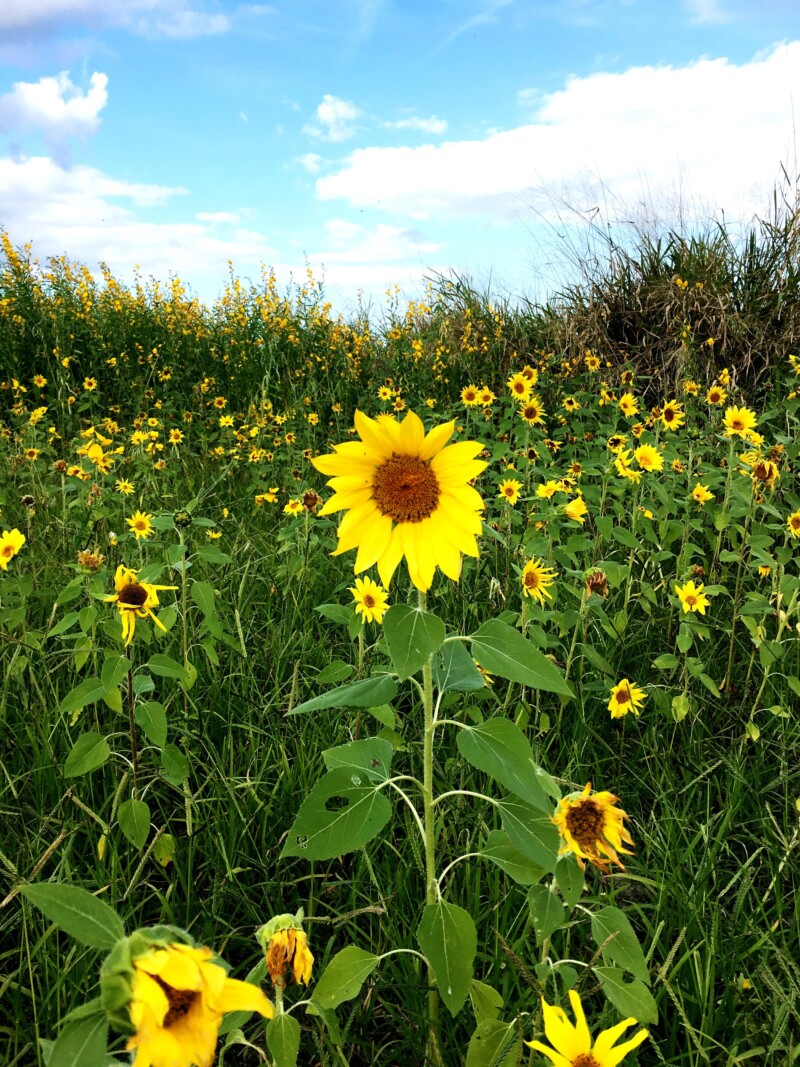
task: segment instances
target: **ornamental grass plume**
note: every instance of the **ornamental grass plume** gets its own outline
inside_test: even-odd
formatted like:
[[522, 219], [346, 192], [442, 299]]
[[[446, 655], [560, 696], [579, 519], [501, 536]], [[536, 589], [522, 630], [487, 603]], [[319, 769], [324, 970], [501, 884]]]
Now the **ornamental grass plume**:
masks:
[[361, 440], [334, 445], [334, 452], [311, 460], [315, 467], [329, 477], [328, 484], [335, 492], [318, 514], [347, 511], [338, 528], [338, 544], [334, 556], [357, 548], [354, 570], [357, 574], [376, 564], [383, 585], [387, 590], [397, 566], [405, 557], [411, 582], [424, 593], [430, 587], [437, 567], [454, 582], [460, 578], [462, 555], [478, 556], [477, 538], [481, 531], [482, 497], [470, 484], [488, 465], [476, 457], [483, 445], [469, 440], [447, 445], [455, 429], [455, 420], [438, 426], [426, 434], [421, 419], [410, 410], [401, 422], [389, 416], [376, 421], [356, 410], [355, 427]]

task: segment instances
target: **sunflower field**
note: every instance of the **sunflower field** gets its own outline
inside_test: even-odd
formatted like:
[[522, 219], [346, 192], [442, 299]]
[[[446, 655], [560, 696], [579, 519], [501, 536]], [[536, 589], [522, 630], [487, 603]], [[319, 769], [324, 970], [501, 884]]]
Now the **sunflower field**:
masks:
[[246, 284], [233, 275], [213, 307], [198, 302], [178, 280], [123, 283], [59, 257], [41, 264], [3, 232], [0, 260], [0, 947], [0, 1062], [8, 1067], [169, 1067], [423, 1064], [445, 1067], [785, 1066], [799, 1061], [800, 703], [800, 346], [797, 290], [743, 302], [742, 273], [680, 240], [544, 307], [496, 303], [458, 279], [431, 282], [425, 299], [339, 316], [312, 275], [281, 293], [273, 273]]

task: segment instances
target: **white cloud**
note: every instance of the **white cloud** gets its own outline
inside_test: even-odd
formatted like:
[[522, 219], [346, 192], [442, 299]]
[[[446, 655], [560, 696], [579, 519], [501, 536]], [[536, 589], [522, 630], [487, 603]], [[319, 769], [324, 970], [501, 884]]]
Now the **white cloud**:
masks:
[[218, 212], [199, 212], [194, 215], [198, 221], [213, 224], [222, 224], [237, 225], [241, 220], [239, 213], [220, 211]]
[[342, 99], [330, 94], [325, 94], [321, 102], [315, 110], [313, 120], [303, 127], [303, 132], [310, 136], [323, 140], [336, 143], [342, 142], [354, 136], [356, 131], [351, 124], [360, 116], [361, 112], [352, 101]]
[[322, 260], [327, 265], [336, 264], [377, 264], [392, 265], [410, 259], [415, 261], [418, 269], [425, 258], [438, 252], [442, 246], [438, 243], [425, 238], [417, 231], [381, 223], [370, 229], [360, 224], [344, 219], [332, 219], [325, 224], [328, 249], [310, 253], [310, 258]]
[[391, 129], [405, 129], [418, 131], [432, 135], [440, 135], [446, 132], [448, 124], [446, 120], [441, 119], [434, 115], [427, 118], [416, 116], [412, 116], [394, 121], [388, 121], [383, 123], [384, 128]]
[[301, 165], [308, 173], [313, 174], [319, 173], [324, 161], [323, 157], [315, 153], [307, 153], [299, 157], [296, 157], [295, 162]]
[[[4, 0], [0, 6], [0, 31], [17, 36], [46, 35], [66, 25], [77, 25], [93, 30], [105, 27], [119, 27], [135, 33], [156, 34], [173, 37], [189, 37], [218, 34], [230, 29], [230, 20], [226, 15], [208, 14], [192, 9], [185, 0]], [[253, 14], [254, 10], [246, 9], [245, 14]]]
[[759, 206], [779, 173], [779, 165], [794, 155], [792, 105], [800, 96], [800, 42], [790, 42], [737, 67], [725, 59], [704, 59], [685, 67], [637, 67], [620, 74], [602, 73], [570, 78], [562, 90], [542, 97], [531, 123], [476, 140], [409, 147], [356, 149], [338, 172], [317, 178], [316, 191], [320, 200], [344, 200], [354, 206], [379, 208], [419, 219], [436, 212], [483, 211], [496, 216], [518, 214], [530, 205], [545, 210], [554, 197], [580, 196], [597, 203], [608, 197], [635, 204], [644, 190], [656, 191], [689, 176], [688, 190], [729, 213]]
[[16, 82], [11, 91], [0, 97], [0, 132], [40, 130], [48, 140], [57, 142], [69, 136], [84, 136], [95, 133], [99, 126], [99, 116], [108, 101], [108, 79], [106, 73], [92, 73], [89, 89], [85, 92], [73, 84], [67, 71], [63, 71], [55, 77], [43, 77], [36, 83]]
[[684, 0], [684, 6], [690, 16], [692, 22], [700, 24], [721, 24], [731, 21], [731, 15], [722, 9], [719, 0]]

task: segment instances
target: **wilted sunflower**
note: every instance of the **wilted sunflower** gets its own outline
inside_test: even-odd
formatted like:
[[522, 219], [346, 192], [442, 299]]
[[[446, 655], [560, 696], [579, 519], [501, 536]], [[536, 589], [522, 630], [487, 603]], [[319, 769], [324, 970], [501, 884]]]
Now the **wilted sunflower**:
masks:
[[346, 510], [338, 529], [339, 542], [334, 555], [358, 548], [354, 569], [357, 574], [376, 563], [382, 583], [387, 588], [400, 561], [405, 557], [412, 583], [423, 592], [430, 587], [437, 565], [450, 579], [459, 580], [462, 554], [478, 557], [477, 538], [481, 531], [480, 511], [485, 507], [479, 493], [469, 484], [488, 464], [475, 458], [482, 446], [479, 442], [466, 441], [446, 445], [456, 426], [454, 421], [436, 427], [426, 435], [421, 419], [410, 410], [401, 423], [391, 418], [377, 422], [357, 410], [354, 420], [361, 441], [350, 441], [334, 446], [334, 453], [312, 459], [314, 466], [329, 478], [334, 494], [321, 509], [320, 516]]
[[595, 867], [607, 872], [611, 863], [624, 868], [617, 854], [633, 855], [623, 844], [634, 844], [622, 820], [628, 817], [625, 812], [615, 807], [618, 798], [605, 790], [590, 796], [592, 783], [588, 783], [580, 794], [561, 798], [553, 819], [565, 843], [558, 854], [562, 855], [573, 851], [582, 869], [587, 858]]
[[619, 1045], [614, 1044], [624, 1031], [638, 1022], [632, 1017], [598, 1034], [593, 1042], [578, 992], [570, 989], [569, 996], [576, 1022], [571, 1024], [562, 1008], [548, 1004], [542, 997], [542, 1005], [545, 1034], [553, 1047], [549, 1047], [538, 1041], [524, 1042], [530, 1047], [546, 1055], [556, 1067], [617, 1067], [628, 1053], [640, 1045], [650, 1035], [646, 1029], [640, 1030], [630, 1039]]
[[162, 631], [166, 632], [166, 628], [154, 614], [153, 609], [159, 606], [157, 592], [165, 590], [176, 590], [176, 586], [155, 585], [137, 580], [138, 572], [119, 564], [115, 574], [115, 583], [116, 593], [105, 598], [105, 602], [115, 602], [120, 612], [122, 627], [122, 634], [126, 648], [133, 639], [136, 618], [149, 617]]

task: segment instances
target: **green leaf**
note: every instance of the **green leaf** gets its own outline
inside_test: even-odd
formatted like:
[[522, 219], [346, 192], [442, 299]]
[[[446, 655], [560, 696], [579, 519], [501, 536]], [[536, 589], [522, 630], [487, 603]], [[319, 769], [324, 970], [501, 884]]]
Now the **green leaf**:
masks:
[[546, 885], [533, 885], [528, 892], [528, 902], [537, 942], [540, 945], [558, 929], [562, 926], [566, 918], [566, 910], [559, 896]]
[[530, 743], [522, 730], [511, 721], [501, 717], [493, 717], [476, 726], [468, 726], [458, 732], [457, 746], [463, 757], [472, 765], [488, 774], [507, 789], [534, 807], [549, 812], [548, 800], [536, 774], [536, 768]]
[[118, 818], [120, 829], [129, 842], [139, 849], [144, 847], [150, 832], [150, 810], [148, 804], [138, 799], [130, 799], [119, 805]]
[[172, 784], [179, 786], [188, 775], [189, 765], [186, 755], [174, 744], [170, 743], [162, 746], [161, 757], [161, 763], [165, 776]]
[[426, 906], [417, 934], [418, 942], [436, 977], [438, 989], [443, 1001], [453, 1015], [457, 1014], [467, 998], [473, 977], [473, 962], [477, 949], [477, 934], [473, 920], [467, 912], [457, 906], [440, 900], [435, 904]]
[[644, 954], [631, 924], [624, 912], [612, 906], [606, 906], [591, 916], [592, 936], [602, 951], [603, 957], [619, 967], [631, 973], [642, 982], [649, 984], [650, 978]]
[[433, 679], [440, 692], [451, 690], [467, 692], [484, 688], [484, 678], [461, 640], [447, 642], [435, 656], [433, 662]]
[[445, 636], [445, 627], [443, 621], [436, 616], [416, 608], [401, 604], [395, 604], [389, 608], [384, 617], [383, 628], [391, 660], [400, 680], [410, 677], [422, 668], [432, 654], [442, 646]]
[[600, 980], [605, 994], [613, 1006], [625, 1017], [635, 1018], [640, 1024], [654, 1024], [658, 1022], [658, 1011], [656, 1003], [647, 986], [637, 979], [630, 982], [624, 982], [624, 971], [615, 967], [595, 966], [594, 971]]
[[380, 961], [380, 957], [354, 946], [349, 946], [336, 954], [330, 961], [314, 987], [313, 1000], [325, 1009], [334, 1009], [344, 1002], [355, 998], [359, 993], [364, 983]]
[[653, 666], [660, 670], [667, 670], [675, 668], [679, 664], [679, 660], [672, 654], [666, 653], [657, 657], [653, 662]]
[[127, 675], [130, 668], [130, 660], [125, 656], [114, 653], [105, 657], [101, 673], [101, 681], [107, 691], [119, 685]]
[[75, 611], [70, 611], [49, 630], [48, 637], [52, 637], [57, 636], [67, 631], [78, 621], [79, 613]]
[[504, 828], [512, 842], [526, 857], [549, 872], [554, 872], [560, 841], [560, 836], [549, 815], [543, 813], [513, 798], [508, 797], [496, 802], [496, 806], [500, 812]]
[[640, 541], [628, 530], [623, 527], [615, 527], [612, 531], [612, 537], [620, 544], [627, 548], [635, 550], [641, 547]]
[[494, 618], [483, 624], [470, 638], [474, 658], [489, 672], [536, 689], [557, 693], [574, 699], [574, 695], [559, 669], [515, 629]]
[[113, 908], [81, 887], [57, 883], [39, 883], [22, 886], [19, 891], [38, 908], [53, 923], [80, 942], [91, 947], [108, 950], [126, 935], [122, 922]]
[[204, 546], [197, 550], [196, 556], [206, 562], [214, 564], [226, 564], [232, 562], [232, 557], [213, 546]]
[[469, 1042], [465, 1063], [465, 1067], [517, 1067], [520, 1061], [519, 1030], [516, 1020], [507, 1023], [497, 1020], [486, 1020], [478, 1024]]
[[213, 618], [217, 617], [216, 600], [214, 588], [209, 583], [201, 581], [193, 581], [190, 588], [190, 595], [195, 604], [199, 606], [204, 616]]
[[359, 776], [363, 774], [370, 780], [385, 781], [389, 776], [391, 762], [394, 749], [388, 741], [378, 738], [367, 738], [323, 751], [323, 758], [329, 771], [339, 768], [352, 770], [351, 779], [354, 785], [362, 784]]
[[679, 650], [683, 653], [688, 652], [692, 645], [693, 641], [693, 636], [691, 628], [685, 623], [681, 623], [676, 643]]
[[108, 1038], [108, 1021], [104, 1013], [68, 1023], [63, 1027], [54, 1044], [47, 1062], [49, 1067], [100, 1067], [109, 1061], [107, 1050]]
[[69, 692], [58, 707], [58, 714], [67, 714], [77, 711], [94, 702], [101, 699], [108, 688], [100, 678], [93, 676], [83, 680], [79, 685]]
[[372, 676], [347, 685], [341, 686], [308, 700], [289, 711], [286, 715], [295, 715], [314, 710], [341, 707], [358, 707], [365, 708], [382, 705], [391, 701], [397, 695], [397, 686], [393, 678], [386, 674]]
[[186, 671], [183, 665], [171, 657], [161, 654], [154, 654], [144, 666], [154, 674], [161, 677], [169, 677], [183, 679], [186, 677]]
[[494, 830], [489, 833], [486, 843], [480, 851], [483, 856], [501, 869], [520, 885], [533, 885], [541, 881], [548, 873], [547, 869], [531, 861], [518, 850], [504, 831], [500, 830]]
[[175, 839], [172, 834], [164, 833], [159, 836], [155, 842], [153, 853], [155, 859], [163, 868], [167, 867], [169, 863], [173, 861], [177, 844]]
[[558, 858], [554, 873], [558, 888], [567, 905], [571, 910], [577, 904], [584, 889], [584, 874], [580, 867], [574, 854], [571, 852]]
[[300, 1041], [300, 1025], [293, 1016], [283, 1012], [269, 1021], [266, 1027], [266, 1042], [276, 1067], [295, 1067], [299, 1051]]
[[312, 861], [334, 858], [360, 848], [380, 832], [392, 816], [391, 802], [373, 786], [353, 784], [351, 772], [345, 769], [330, 771], [322, 777], [302, 804], [288, 835], [286, 844], [281, 855], [302, 857]]
[[691, 709], [690, 699], [686, 693], [682, 693], [672, 698], [671, 704], [672, 716], [675, 722], [681, 722], [688, 714]]
[[81, 776], [102, 766], [109, 759], [111, 752], [107, 740], [99, 734], [92, 731], [80, 735], [74, 745], [66, 760], [64, 768], [64, 775], [68, 778]]
[[318, 613], [337, 624], [343, 625], [347, 625], [354, 614], [353, 608], [344, 606], [337, 604], [325, 604], [319, 606], [315, 609]]
[[317, 676], [316, 681], [319, 684], [327, 684], [345, 681], [352, 676], [354, 669], [352, 665], [338, 659], [336, 659], [324, 667]]
[[476, 979], [472, 979], [469, 994], [474, 1016], [477, 1024], [497, 1019], [504, 1002], [502, 996], [491, 986]]
[[167, 736], [167, 718], [165, 709], [162, 704], [155, 701], [147, 701], [135, 707], [134, 717], [137, 724], [150, 742], [160, 748], [165, 745]]

